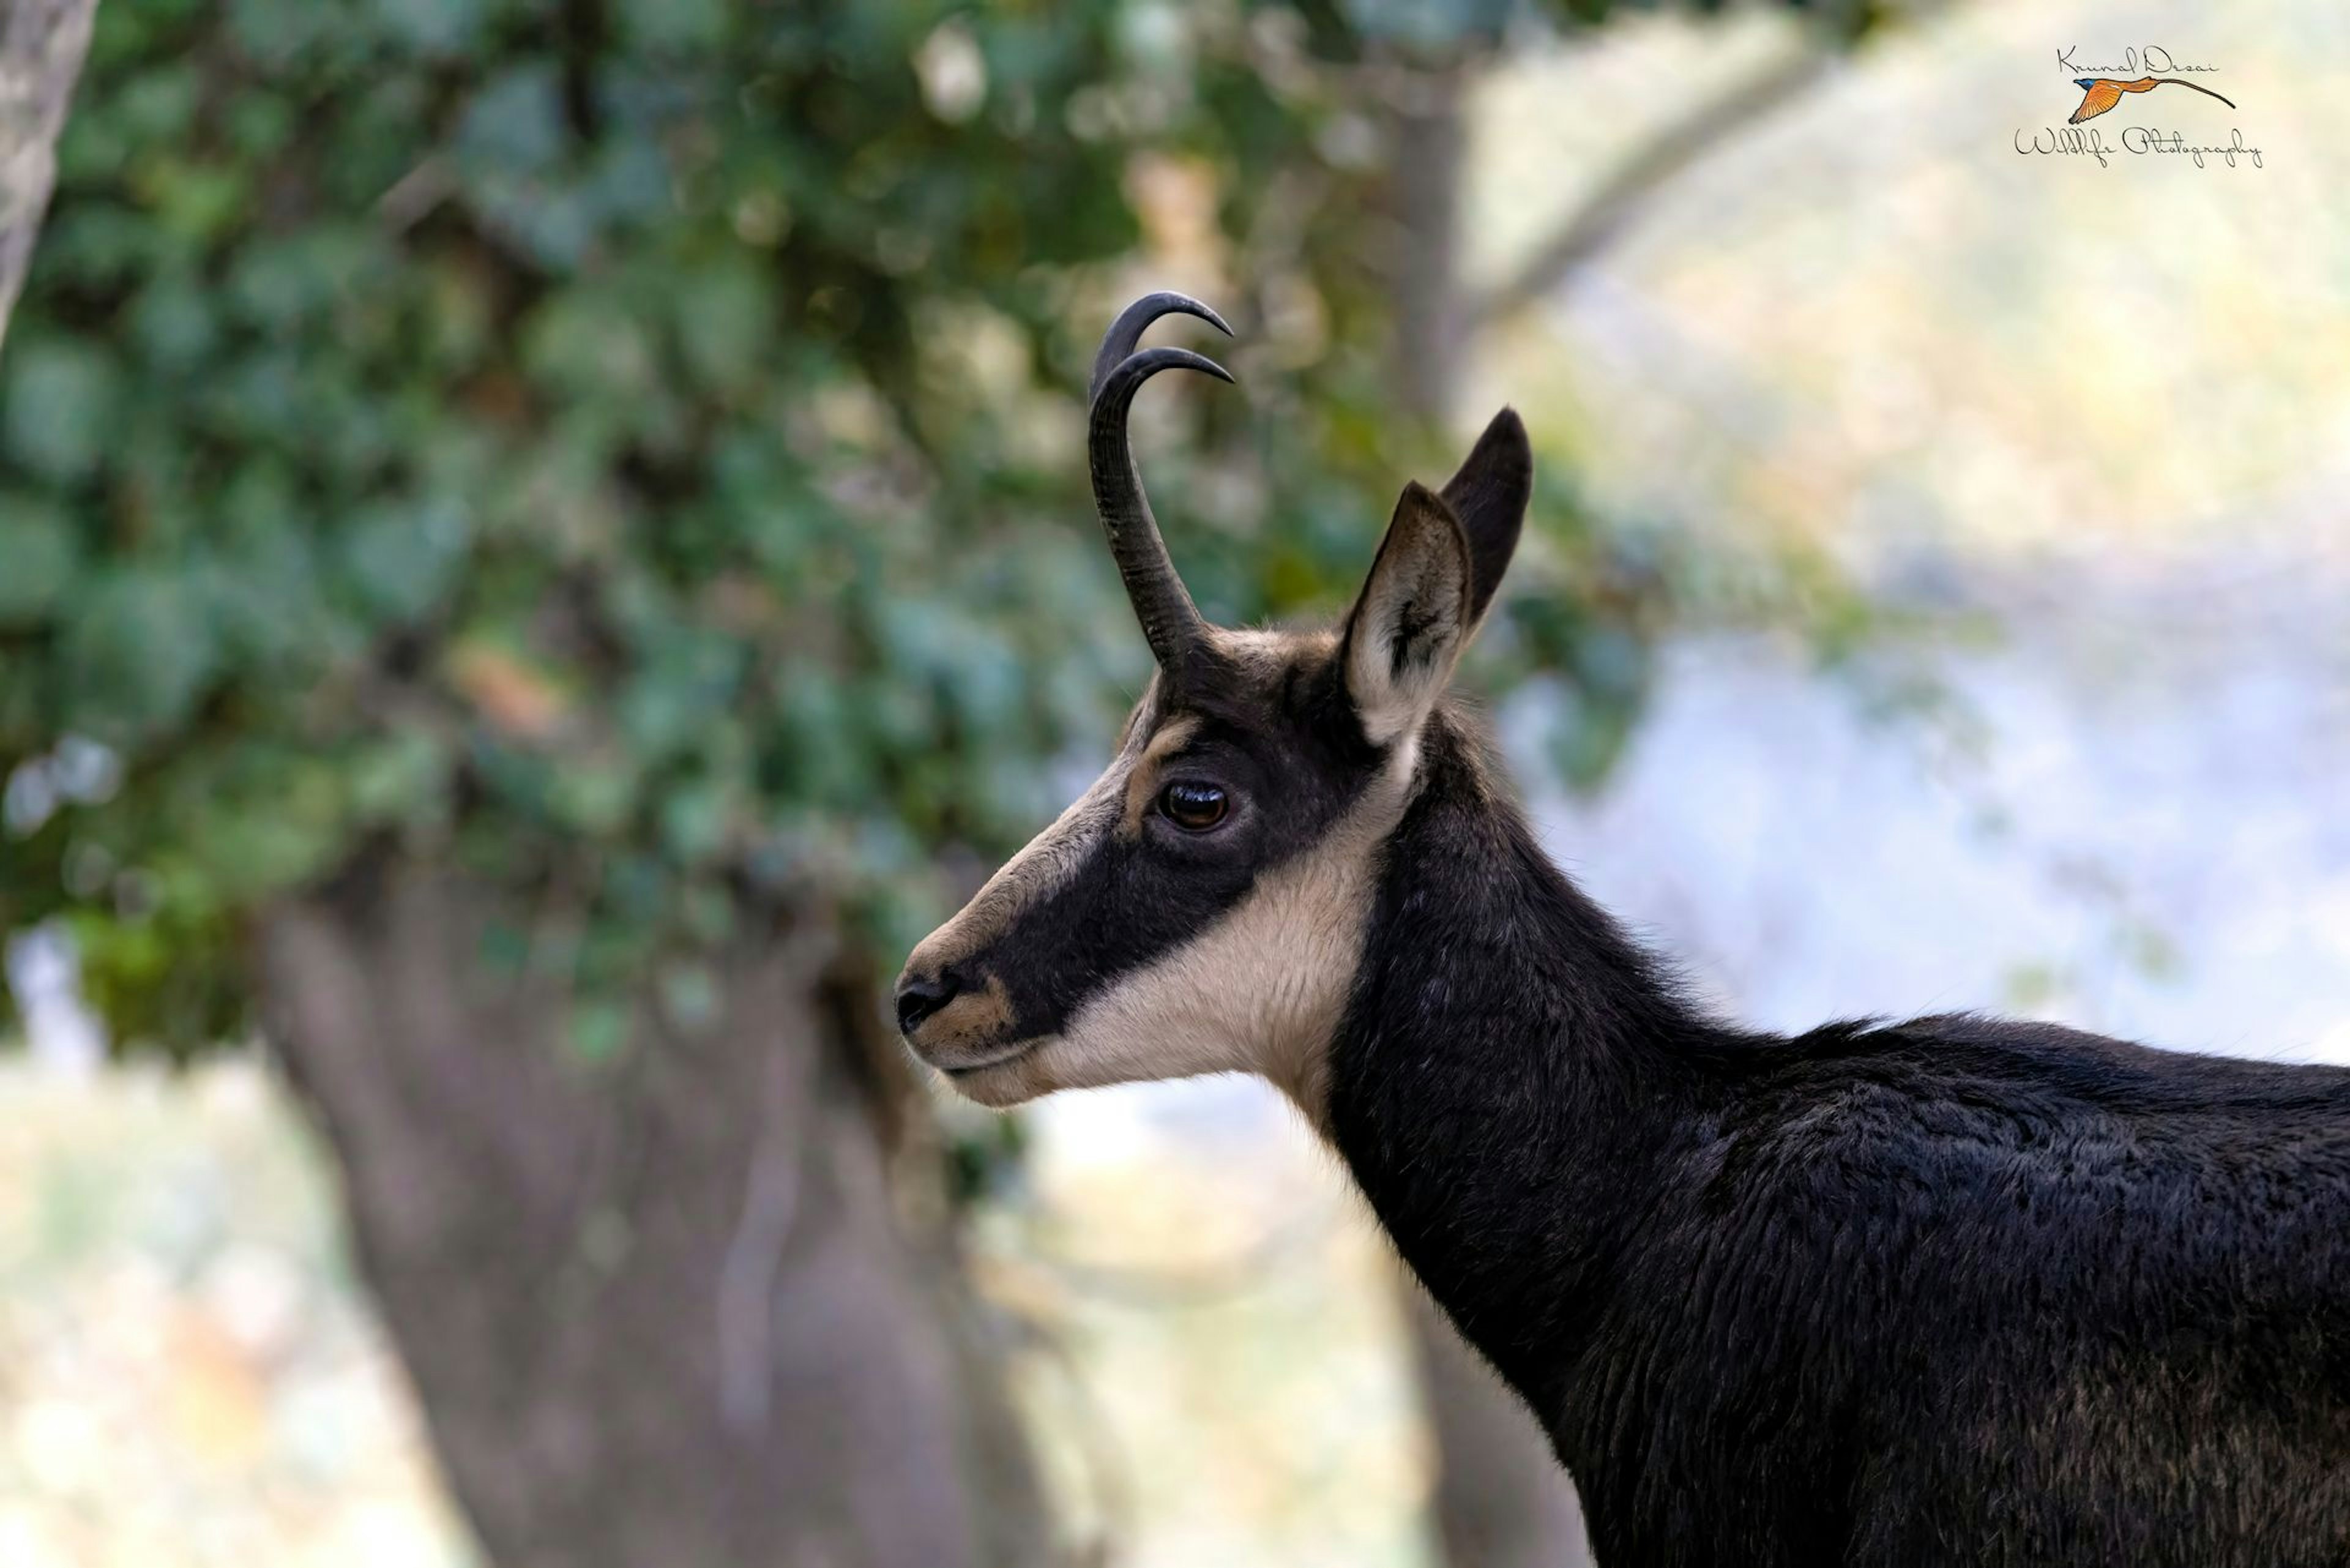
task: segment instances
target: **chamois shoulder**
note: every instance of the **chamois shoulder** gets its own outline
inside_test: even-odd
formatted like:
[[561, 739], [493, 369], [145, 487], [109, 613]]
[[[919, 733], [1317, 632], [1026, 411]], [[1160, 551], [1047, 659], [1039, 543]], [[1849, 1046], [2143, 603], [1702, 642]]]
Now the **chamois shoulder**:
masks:
[[2118, 1113], [2217, 1112], [2232, 1107], [2272, 1113], [2304, 1111], [2350, 1116], [2350, 1067], [2272, 1062], [2163, 1049], [2050, 1023], [1954, 1012], [1898, 1022], [1847, 1021], [1825, 1025], [1793, 1039], [1748, 1044], [1723, 1054], [1723, 1063], [1752, 1085], [1817, 1086], [1837, 1078], [1911, 1086], [1922, 1093], [1981, 1091], [2003, 1096], [2027, 1096]]
[[1736, 1143], [1760, 1137], [1787, 1156], [1796, 1147], [1933, 1167], [1947, 1178], [1988, 1159], [2008, 1177], [2049, 1161], [2073, 1177], [2109, 1166], [2152, 1176], [2146, 1160], [2179, 1173], [2214, 1168], [2292, 1166], [2318, 1179], [2350, 1184], [2350, 1068], [2282, 1064], [2159, 1049], [2049, 1024], [1954, 1013], [1896, 1023], [1841, 1022], [1791, 1039], [1724, 1043], [1710, 1057], [1715, 1129]]

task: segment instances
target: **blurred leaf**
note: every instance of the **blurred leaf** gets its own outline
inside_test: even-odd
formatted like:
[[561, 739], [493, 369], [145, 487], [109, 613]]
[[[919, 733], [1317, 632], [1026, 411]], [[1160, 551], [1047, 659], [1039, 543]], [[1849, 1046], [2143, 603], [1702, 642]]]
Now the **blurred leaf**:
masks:
[[97, 342], [47, 340], [26, 334], [34, 341], [16, 349], [5, 387], [5, 410], [0, 410], [0, 448], [35, 476], [65, 483], [88, 476], [97, 467], [114, 419], [119, 392], [118, 373]]
[[79, 601], [63, 641], [78, 728], [107, 739], [125, 742], [146, 739], [178, 723], [190, 713], [210, 674], [215, 651], [199, 577], [142, 568], [103, 573]]
[[600, 1065], [615, 1060], [626, 1048], [629, 1038], [629, 1022], [625, 1005], [606, 1001], [590, 1001], [577, 1006], [572, 1014], [567, 1038], [577, 1059], [591, 1065]]
[[60, 609], [76, 569], [78, 552], [70, 522], [61, 507], [32, 497], [0, 490], [0, 630], [51, 620]]
[[469, 532], [463, 510], [452, 502], [435, 501], [414, 504], [380, 504], [360, 509], [348, 523], [343, 551], [343, 566], [355, 591], [372, 612], [387, 620], [404, 621], [422, 615], [441, 599], [463, 559]]

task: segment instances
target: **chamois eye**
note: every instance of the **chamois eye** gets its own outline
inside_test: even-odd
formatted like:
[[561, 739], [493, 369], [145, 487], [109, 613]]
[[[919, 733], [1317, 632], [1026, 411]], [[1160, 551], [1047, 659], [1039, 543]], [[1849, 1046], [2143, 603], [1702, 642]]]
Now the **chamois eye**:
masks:
[[1228, 810], [1228, 798], [1222, 789], [1212, 785], [1189, 783], [1174, 783], [1162, 791], [1158, 803], [1160, 813], [1178, 826], [1190, 831], [1203, 831], [1212, 827], [1223, 819]]

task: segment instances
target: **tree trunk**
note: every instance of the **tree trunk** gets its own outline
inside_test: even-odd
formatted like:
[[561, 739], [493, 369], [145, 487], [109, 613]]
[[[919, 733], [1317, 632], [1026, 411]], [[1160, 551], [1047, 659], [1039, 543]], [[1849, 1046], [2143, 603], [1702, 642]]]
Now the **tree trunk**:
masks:
[[55, 176], [54, 149], [87, 48], [96, 0], [7, 0], [0, 22], [0, 343], [23, 280]]
[[[1532, 1417], [1414, 1285], [1407, 1284], [1409, 1323], [1440, 1467], [1434, 1506], [1439, 1540], [1452, 1568], [1575, 1568], [1591, 1561], [1578, 1502], [1572, 1483]], [[1471, 66], [1403, 78], [1393, 96], [1388, 130], [1389, 207], [1395, 235], [1387, 286], [1394, 308], [1394, 385], [1404, 410], [1439, 430], [1451, 416], [1472, 333], [1459, 276], [1459, 210], [1468, 140], [1462, 108]]]
[[871, 993], [822, 924], [749, 933], [715, 968], [717, 1003], [704, 1025], [684, 1030], [640, 1006], [627, 1053], [590, 1067], [567, 1040], [563, 987], [482, 961], [498, 898], [448, 873], [407, 867], [352, 875], [340, 887], [278, 908], [260, 924], [256, 952], [274, 1047], [338, 1154], [357, 1258], [414, 1384], [445, 1478], [492, 1560], [506, 1568], [1031, 1568], [1052, 1558], [1028, 1454], [1002, 1394], [942, 1224], [910, 1223], [884, 1131], [907, 1107], [908, 1077], [892, 1048], [875, 1049]]
[[1452, 415], [1460, 375], [1467, 358], [1469, 327], [1459, 276], [1459, 211], [1469, 134], [1461, 109], [1471, 67], [1465, 66], [1399, 76], [1391, 87], [1388, 172], [1394, 237], [1387, 271], [1387, 290], [1393, 306], [1395, 388], [1405, 410], [1424, 421], [1438, 423]]

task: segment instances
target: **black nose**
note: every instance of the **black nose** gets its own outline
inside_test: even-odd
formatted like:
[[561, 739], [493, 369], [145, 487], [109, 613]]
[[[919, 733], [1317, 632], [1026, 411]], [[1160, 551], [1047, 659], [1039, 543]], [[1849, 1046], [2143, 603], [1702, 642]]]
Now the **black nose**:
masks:
[[908, 976], [901, 981], [896, 994], [897, 1017], [902, 1033], [910, 1035], [921, 1023], [946, 1006], [960, 992], [959, 982], [950, 971], [932, 977]]

